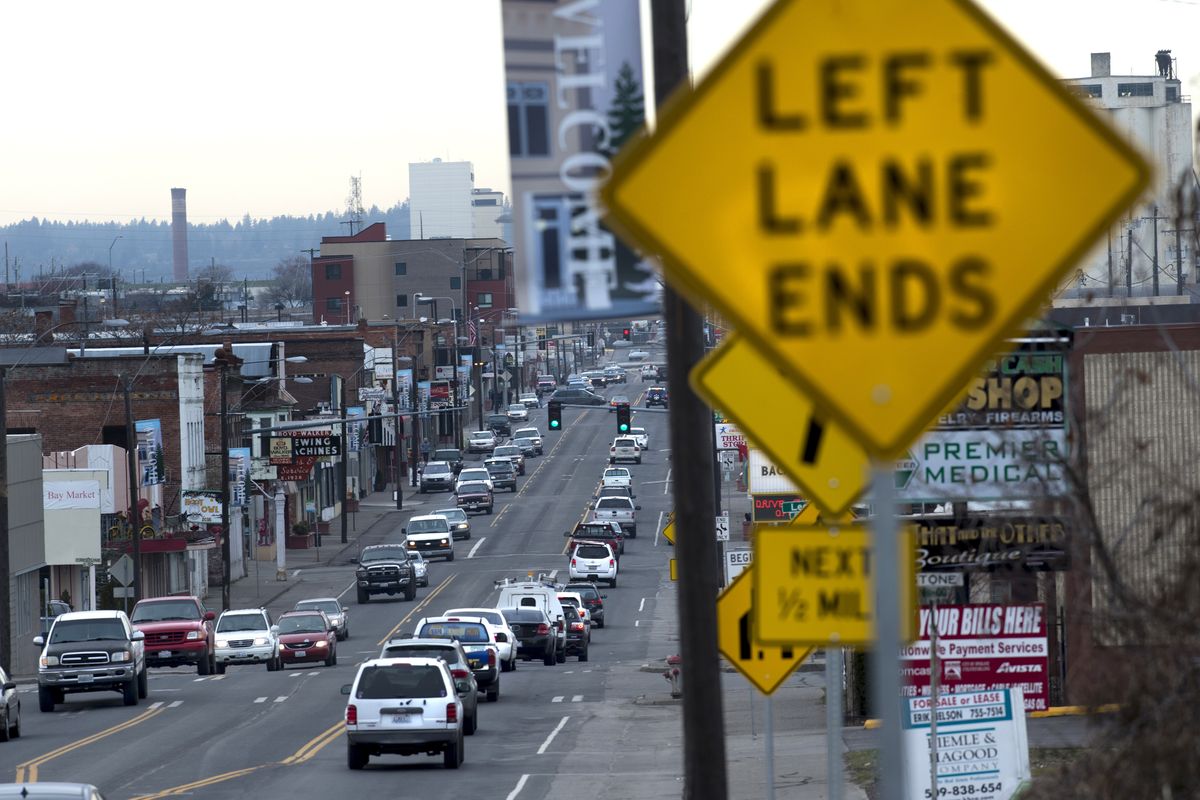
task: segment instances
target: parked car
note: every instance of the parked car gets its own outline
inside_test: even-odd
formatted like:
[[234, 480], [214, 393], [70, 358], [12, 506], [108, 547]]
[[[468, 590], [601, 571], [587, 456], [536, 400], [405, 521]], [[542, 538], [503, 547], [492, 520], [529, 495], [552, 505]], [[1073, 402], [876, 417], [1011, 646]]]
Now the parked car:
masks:
[[430, 514], [445, 517], [450, 525], [453, 539], [471, 539], [471, 525], [469, 517], [464, 509], [460, 507], [436, 509]]
[[414, 567], [408, 557], [408, 549], [405, 545], [393, 544], [383, 544], [365, 547], [356, 559], [357, 603], [362, 604], [368, 603], [372, 595], [385, 594], [390, 597], [402, 593], [407, 601], [415, 600], [417, 583]]
[[479, 688], [483, 691], [488, 702], [496, 702], [500, 696], [500, 676], [501, 672], [499, 650], [487, 622], [479, 617], [451, 617], [442, 616], [425, 618], [417, 622], [415, 635], [419, 638], [440, 639], [451, 639], [461, 644]]
[[469, 434], [468, 441], [468, 453], [478, 453], [491, 452], [495, 447], [497, 443], [497, 438], [494, 431], [489, 430], [485, 431], [476, 431]]
[[318, 662], [330, 667], [337, 664], [336, 644], [337, 638], [335, 626], [322, 610], [310, 610], [285, 612], [277, 619], [275, 628], [279, 647], [280, 669], [286, 668], [287, 664], [298, 664]]
[[198, 675], [208, 675], [215, 670], [215, 649], [213, 631], [214, 612], [207, 610], [199, 598], [192, 596], [168, 596], [142, 599], [133, 608], [130, 621], [134, 628], [144, 633], [144, 646], [147, 663], [157, 667], [195, 666]]
[[427, 557], [441, 557], [448, 561], [454, 561], [453, 541], [449, 524], [445, 517], [434, 515], [413, 516], [400, 531], [405, 537], [405, 544], [409, 551], [419, 551]]
[[446, 662], [439, 658], [405, 658], [401, 659], [373, 659], [361, 665], [352, 684], [343, 687], [343, 693], [350, 696], [345, 712], [348, 767], [353, 770], [363, 769], [371, 757], [387, 754], [414, 755], [435, 752], [442, 753], [444, 767], [456, 770], [464, 761], [464, 709], [460, 694], [474, 690], [468, 681], [454, 679]]
[[0, 742], [6, 742], [13, 738], [19, 738], [21, 734], [21, 705], [16, 683], [12, 681], [4, 669], [0, 667]]
[[523, 660], [541, 659], [546, 667], [557, 664], [558, 644], [558, 637], [550, 618], [544, 610], [535, 606], [501, 608], [501, 611], [517, 639], [517, 657]]
[[70, 693], [105, 691], [121, 692], [125, 706], [132, 706], [148, 695], [148, 679], [144, 647], [144, 633], [133, 628], [124, 611], [65, 612], [56, 617], [48, 635], [34, 637], [34, 643], [42, 648], [37, 677], [40, 712], [51, 712]]
[[327, 616], [334, 627], [338, 640], [348, 640], [348, 616], [349, 610], [336, 598], [330, 597], [300, 600], [296, 603], [293, 610], [299, 611], [320, 610]]
[[457, 692], [464, 706], [464, 735], [473, 735], [478, 727], [478, 687], [461, 644], [454, 640], [444, 639], [405, 638], [388, 640], [383, 646], [379, 658], [438, 658], [446, 662], [450, 669], [452, 677], [457, 684], [468, 683], [471, 689]]
[[423, 466], [420, 472], [419, 485], [419, 493], [424, 493], [428, 491], [453, 491], [455, 483], [455, 474], [449, 462], [439, 461], [430, 461]]
[[482, 481], [467, 481], [459, 485], [456, 492], [458, 505], [464, 512], [481, 511], [486, 514], [492, 514], [494, 507], [494, 496], [489, 484]]
[[218, 618], [215, 630], [216, 673], [224, 674], [228, 665], [255, 664], [265, 664], [267, 671], [277, 671], [280, 667], [277, 636], [268, 613], [264, 608], [228, 609]]
[[456, 476], [463, 467], [463, 460], [461, 450], [454, 448], [441, 448], [434, 451], [430, 457], [430, 462], [445, 462], [449, 464]]

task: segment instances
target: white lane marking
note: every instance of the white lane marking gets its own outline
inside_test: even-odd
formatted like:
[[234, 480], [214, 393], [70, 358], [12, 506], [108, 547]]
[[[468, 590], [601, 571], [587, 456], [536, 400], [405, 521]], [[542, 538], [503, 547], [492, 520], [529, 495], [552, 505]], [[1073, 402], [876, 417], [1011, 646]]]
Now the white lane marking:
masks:
[[293, 570], [292, 577], [296, 577], [300, 575], [301, 571], [300, 569]]
[[671, 469], [669, 468], [667, 473], [667, 477], [664, 483], [664, 495], [668, 494], [671, 484], [670, 485], [671, 473]]
[[155, 709], [160, 707], [164, 704], [160, 700], [159, 702], [155, 702], [151, 704], [150, 703], [149, 709]]
[[212, 676], [211, 675], [210, 680], [214, 681], [218, 681], [223, 680], [228, 676], [224, 675], [215, 675], [217, 676]]
[[269, 697], [263, 696], [259, 697], [257, 697], [253, 702], [257, 704], [265, 703], [268, 698]]
[[552, 730], [544, 742], [542, 743], [537, 752], [538, 756], [544, 754], [558, 733], [562, 730], [569, 719], [569, 716], [563, 716], [557, 726]]
[[281, 703], [287, 700], [287, 696], [279, 696], [275, 698], [274, 697], [274, 702], [277, 703]]
[[290, 677], [294, 678], [304, 674], [306, 674], [302, 671], [293, 671], [290, 673]]
[[554, 703], [559, 703], [563, 702], [564, 698], [564, 696], [556, 696], [552, 698], [551, 702]]
[[336, 596], [339, 601], [342, 597], [344, 595], [352, 589], [356, 587], [357, 580], [353, 580]]
[[166, 708], [175, 708], [180, 706], [184, 702], [181, 700], [177, 700], [168, 704]]
[[646, 599], [644, 596], [640, 601], [638, 611], [639, 613], [643, 611], [644, 609]]
[[519, 779], [514, 789], [507, 795], [506, 800], [515, 800], [525, 785], [529, 777], [529, 774], [522, 774]]
[[479, 550], [480, 546], [485, 542], [487, 537], [481, 537], [473, 547], [472, 547], [467, 556], [468, 559], [475, 557], [475, 553]]
[[591, 673], [594, 671], [590, 669], [585, 669], [587, 670], [583, 670], [583, 672], [584, 674]]
[[657, 547], [660, 535], [663, 525], [663, 517], [665, 513], [664, 511], [660, 511], [656, 525], [656, 531], [653, 546]]
[[635, 627], [639, 627], [640, 625], [640, 620], [635, 620]]
[[572, 702], [582, 702], [583, 700], [583, 695], [574, 695], [572, 698]]

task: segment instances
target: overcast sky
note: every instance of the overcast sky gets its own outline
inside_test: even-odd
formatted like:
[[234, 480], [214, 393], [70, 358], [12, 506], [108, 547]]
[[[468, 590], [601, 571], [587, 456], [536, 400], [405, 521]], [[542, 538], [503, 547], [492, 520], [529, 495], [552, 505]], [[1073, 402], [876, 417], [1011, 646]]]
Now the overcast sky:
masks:
[[[473, 161], [477, 187], [509, 188], [499, 0], [390, 0], [386, 2], [269, 1], [41, 0], [3, 3], [0, 9], [0, 75], [4, 75], [0, 138], [0, 225], [27, 218], [118, 220], [170, 217], [169, 187], [187, 187], [189, 218], [196, 223], [344, 209], [351, 175], [362, 175], [364, 205], [385, 207], [407, 198], [407, 163], [435, 158]], [[1111, 51], [1114, 74], [1152, 74], [1154, 51], [1169, 47], [1177, 58], [1186, 93], [1200, 98], [1200, 0], [982, 0], [982, 5], [1062, 78], [1087, 75], [1090, 51]], [[690, 48], [697, 75], [702, 74], [766, 5], [765, 0], [691, 0]]]

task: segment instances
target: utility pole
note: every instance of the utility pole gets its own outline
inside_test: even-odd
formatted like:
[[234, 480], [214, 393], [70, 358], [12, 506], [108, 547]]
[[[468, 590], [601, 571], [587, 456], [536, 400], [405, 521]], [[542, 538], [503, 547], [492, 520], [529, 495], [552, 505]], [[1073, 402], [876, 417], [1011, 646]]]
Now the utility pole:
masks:
[[[670, 438], [673, 451], [673, 489], [675, 498], [690, 498], [676, 507], [676, 522], [679, 532], [675, 549], [679, 567], [678, 596], [681, 653], [687, 674], [683, 687], [683, 753], [684, 783], [682, 797], [686, 800], [725, 800], [728, 795], [723, 705], [718, 653], [716, 597], [718, 588], [717, 551], [714, 529], [714, 502], [707, 488], [713, 486], [712, 418], [707, 406], [691, 391], [685, 366], [698, 363], [704, 354], [701, 316], [669, 285], [664, 290], [664, 316], [667, 322], [667, 357], [670, 364], [669, 387], [672, 400]], [[661, 109], [675, 90], [685, 88], [688, 78], [685, 0], [662, 0], [651, 4], [656, 106]]]
[[1152, 275], [1153, 297], [1159, 296], [1159, 269], [1158, 224], [1159, 218], [1157, 206], [1152, 206], [1153, 241]]
[[340, 516], [340, 540], [343, 544], [348, 542], [348, 516], [347, 487], [349, 483], [348, 476], [348, 439], [346, 393], [345, 381], [340, 381], [340, 396], [339, 400], [341, 424], [341, 473], [340, 488], [342, 512]]
[[392, 453], [395, 489], [396, 493], [396, 510], [403, 510], [403, 497], [400, 468], [402, 430], [403, 426], [399, 406], [399, 384], [398, 375], [399, 355], [398, 351], [400, 338], [399, 333], [400, 325], [397, 321], [393, 349], [393, 363], [391, 379], [392, 383], [393, 417], [394, 436]]
[[229, 446], [227, 381], [228, 371], [228, 361], [222, 360], [219, 367], [220, 383], [220, 399], [221, 411], [220, 430], [221, 442], [220, 446], [222, 507], [221, 513], [223, 572], [222, 599], [222, 610], [228, 610], [231, 606], [231, 561], [232, 555], [229, 506], [231, 498], [229, 488]]
[[137, 517], [138, 511], [138, 480], [136, 459], [137, 443], [131, 396], [133, 380], [132, 376], [127, 375], [124, 382], [124, 397], [126, 420], [126, 439], [127, 447], [126, 460], [129, 497], [129, 521], [131, 533], [134, 568], [132, 586], [134, 603], [141, 599], [141, 556], [140, 533]]
[[1133, 231], [1131, 227], [1126, 232], [1127, 240], [1126, 277], [1127, 293], [1127, 298], [1132, 298], [1133, 294], [1132, 270], [1133, 250]]

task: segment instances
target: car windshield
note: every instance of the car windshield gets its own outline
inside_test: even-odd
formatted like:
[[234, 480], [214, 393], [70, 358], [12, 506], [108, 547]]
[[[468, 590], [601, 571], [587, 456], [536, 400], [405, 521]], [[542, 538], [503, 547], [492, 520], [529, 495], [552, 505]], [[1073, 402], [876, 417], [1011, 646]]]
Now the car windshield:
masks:
[[278, 621], [278, 633], [282, 634], [299, 633], [324, 633], [326, 628], [323, 618], [316, 614], [305, 614], [293, 616], [284, 615]]
[[506, 415], [497, 414], [487, 416], [489, 424], [507, 424], [508, 421]]
[[489, 462], [485, 465], [489, 474], [507, 474], [512, 472], [513, 468], [510, 462], [504, 461], [506, 462]]
[[449, 465], [444, 463], [431, 463], [427, 463], [424, 470], [426, 474], [447, 474], [452, 471]]
[[458, 658], [457, 653], [453, 646], [443, 646], [427, 644], [388, 644], [384, 649], [380, 657], [385, 658], [437, 658], [449, 663], [456, 663]]
[[460, 474], [460, 481], [475, 480], [482, 480], [487, 477], [485, 468], [480, 467], [464, 469]]
[[491, 641], [485, 629], [478, 624], [455, 622], [439, 622], [425, 624], [418, 633], [420, 638], [451, 639], [471, 643], [485, 643]]
[[216, 630], [221, 632], [260, 631], [269, 629], [262, 615], [258, 613], [246, 613], [244, 614], [228, 614], [222, 615], [218, 622]]
[[364, 667], [358, 679], [355, 696], [360, 699], [401, 699], [443, 697], [447, 695], [444, 676], [442, 669], [428, 664], [408, 664], [401, 663], [397, 664]]
[[474, 432], [470, 435], [470, 439], [475, 440], [490, 440], [494, 438], [494, 434], [490, 432]]
[[201, 619], [199, 609], [193, 601], [180, 600], [178, 601], [158, 601], [138, 604], [135, 608], [131, 617], [131, 622], [142, 623], [172, 620], [189, 620], [193, 621]]
[[448, 522], [443, 518], [433, 518], [429, 519], [414, 519], [410, 520], [407, 529], [407, 534], [428, 533], [444, 533], [448, 531]]
[[508, 407], [508, 411], [519, 411], [523, 412], [526, 410], [523, 403], [518, 403], [514, 404], [510, 404]]
[[600, 499], [597, 503], [597, 508], [609, 510], [630, 510], [631, 504], [628, 498], [618, 497], [606, 497]]
[[378, 546], [364, 549], [360, 556], [360, 562], [389, 561], [402, 561], [407, 560], [408, 556], [405, 548], [400, 546]]
[[599, 545], [580, 545], [576, 550], [576, 556], [591, 559], [598, 559], [610, 557], [610, 552], [607, 547]]
[[54, 644], [78, 642], [116, 640], [123, 640], [127, 638], [124, 627], [119, 619], [113, 618], [96, 619], [62, 620], [56, 623], [52, 630], [49, 643]]
[[485, 483], [473, 481], [461, 484], [458, 490], [458, 494], [485, 494], [488, 492], [488, 488]]
[[300, 601], [296, 606], [296, 610], [318, 610], [323, 611], [328, 615], [341, 615], [342, 611], [341, 604], [336, 600], [330, 599], [328, 600]]
[[513, 440], [515, 445], [519, 449], [526, 449], [534, 447], [535, 443], [532, 438], [521, 437]]
[[546, 623], [545, 615], [539, 610], [531, 609], [508, 608], [501, 611], [507, 621], [511, 623]]
[[433, 512], [436, 515], [446, 518], [448, 522], [455, 523], [464, 522], [468, 520], [466, 513], [460, 509], [440, 509]]

